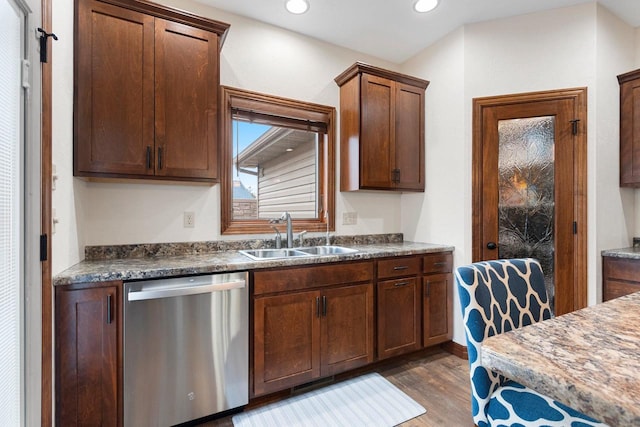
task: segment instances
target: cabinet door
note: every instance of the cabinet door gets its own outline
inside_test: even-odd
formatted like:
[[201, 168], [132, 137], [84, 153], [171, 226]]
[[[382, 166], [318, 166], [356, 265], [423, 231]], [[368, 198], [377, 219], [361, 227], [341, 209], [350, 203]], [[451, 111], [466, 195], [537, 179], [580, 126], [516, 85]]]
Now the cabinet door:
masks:
[[213, 179], [218, 177], [217, 134], [218, 46], [218, 36], [214, 33], [173, 22], [156, 19], [155, 28], [156, 41], [155, 48], [155, 61], [156, 96], [155, 100], [156, 162], [156, 175], [174, 177]]
[[74, 174], [79, 175], [111, 174], [144, 176], [153, 174], [154, 118], [154, 52], [154, 21], [151, 16], [96, 1], [85, 0], [78, 2], [77, 27], [76, 47], [74, 129]]
[[625, 187], [640, 187], [640, 69], [618, 77], [620, 83], [620, 186]]
[[377, 285], [378, 328], [377, 332], [378, 342], [377, 351], [379, 359], [395, 356], [421, 348], [421, 313], [420, 284], [417, 277], [410, 277], [380, 282]]
[[396, 177], [395, 189], [402, 190], [424, 191], [424, 90], [402, 83], [396, 83], [395, 102], [395, 118], [396, 122], [394, 144]]
[[374, 328], [373, 319], [373, 284], [367, 284], [347, 286], [323, 291], [322, 298], [321, 364], [321, 376], [331, 375], [371, 363], [373, 359], [373, 332]]
[[385, 189], [392, 188], [392, 172], [394, 168], [395, 156], [392, 146], [396, 128], [394, 106], [394, 81], [375, 76], [363, 74], [361, 81], [361, 137], [360, 188], [372, 188]]
[[320, 376], [320, 326], [321, 306], [320, 294], [317, 290], [284, 295], [256, 298], [254, 303], [254, 395], [256, 396], [284, 389], [310, 381]]
[[450, 340], [452, 336], [452, 276], [449, 274], [427, 275], [423, 277], [423, 342], [425, 347]]
[[109, 287], [74, 290], [56, 289], [56, 401], [56, 424], [60, 426], [89, 425], [115, 426], [120, 425], [119, 418], [118, 392], [119, 388], [118, 373], [118, 357], [119, 353], [118, 338], [118, 287]]

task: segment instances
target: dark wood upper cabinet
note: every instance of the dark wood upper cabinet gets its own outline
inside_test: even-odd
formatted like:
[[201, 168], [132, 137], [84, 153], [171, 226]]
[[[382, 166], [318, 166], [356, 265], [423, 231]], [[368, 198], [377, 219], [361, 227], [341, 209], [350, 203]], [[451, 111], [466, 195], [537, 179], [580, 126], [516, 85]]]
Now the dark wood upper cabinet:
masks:
[[140, 0], [76, 0], [75, 44], [74, 143], [74, 175], [88, 177], [143, 178], [214, 182], [219, 179], [217, 110], [219, 81], [219, 53], [228, 25]]
[[640, 187], [640, 69], [617, 76], [620, 86], [620, 187]]
[[366, 189], [375, 190], [424, 191], [424, 97], [428, 81], [357, 62], [334, 80], [340, 87], [340, 101], [341, 133], [340, 152], [341, 160], [340, 185], [341, 191], [352, 191]]

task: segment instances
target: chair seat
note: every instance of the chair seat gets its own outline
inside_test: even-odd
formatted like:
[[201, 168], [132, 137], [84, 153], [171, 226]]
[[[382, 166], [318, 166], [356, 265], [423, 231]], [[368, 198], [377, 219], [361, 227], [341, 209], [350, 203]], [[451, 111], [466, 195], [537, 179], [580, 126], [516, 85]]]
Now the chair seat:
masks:
[[498, 387], [492, 395], [486, 409], [487, 418], [491, 426], [506, 426], [510, 427], [517, 426], [547, 426], [570, 427], [597, 426], [607, 426], [567, 406], [538, 393], [512, 380], [507, 380], [502, 386]]

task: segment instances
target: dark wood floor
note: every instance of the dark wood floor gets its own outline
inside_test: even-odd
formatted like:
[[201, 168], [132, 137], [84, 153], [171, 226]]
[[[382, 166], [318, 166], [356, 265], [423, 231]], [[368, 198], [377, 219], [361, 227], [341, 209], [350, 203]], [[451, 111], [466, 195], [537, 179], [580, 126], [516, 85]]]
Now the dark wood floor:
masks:
[[[373, 370], [378, 372], [428, 410], [425, 414], [400, 425], [404, 427], [414, 426], [419, 427], [439, 427], [443, 426], [470, 427], [474, 425], [471, 416], [469, 379], [468, 372], [468, 362], [446, 352], [439, 350], [424, 356], [413, 357], [402, 362], [377, 367]], [[233, 426], [231, 416], [199, 425], [203, 427], [222, 427]]]

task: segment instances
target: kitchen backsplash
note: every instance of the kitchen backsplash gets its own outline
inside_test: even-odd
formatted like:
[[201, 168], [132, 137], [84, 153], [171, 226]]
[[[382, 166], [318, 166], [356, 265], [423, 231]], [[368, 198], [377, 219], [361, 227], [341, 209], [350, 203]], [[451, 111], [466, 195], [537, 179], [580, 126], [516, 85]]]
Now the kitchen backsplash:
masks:
[[[271, 238], [263, 239], [233, 240], [167, 243], [90, 246], [85, 246], [85, 260], [105, 260], [131, 258], [162, 257], [171, 256], [198, 255], [223, 251], [246, 249], [275, 248], [275, 240]], [[345, 236], [330, 236], [330, 244], [347, 246], [354, 245], [386, 243], [399, 243], [403, 241], [403, 233], [392, 233], [388, 234], [359, 235]], [[325, 236], [320, 237], [309, 237], [304, 239], [304, 246], [313, 246], [326, 244]], [[296, 238], [293, 246], [299, 246]]]

